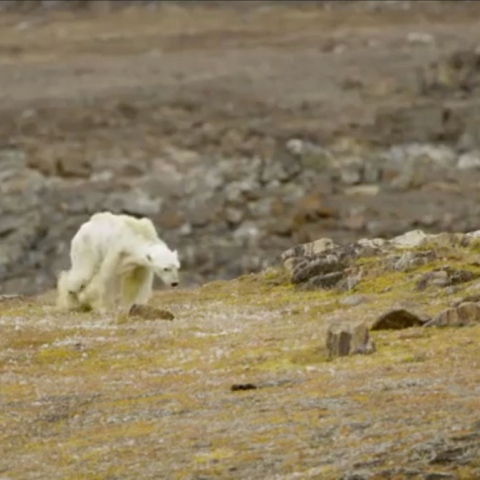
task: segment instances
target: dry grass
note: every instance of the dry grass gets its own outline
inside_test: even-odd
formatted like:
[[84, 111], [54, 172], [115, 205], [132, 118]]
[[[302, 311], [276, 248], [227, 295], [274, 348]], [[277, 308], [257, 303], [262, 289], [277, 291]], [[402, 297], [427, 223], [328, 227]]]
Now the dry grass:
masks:
[[[216, 282], [196, 290], [157, 293], [152, 304], [174, 312], [174, 322], [133, 320], [120, 323], [114, 318], [85, 314], [62, 315], [52, 309], [52, 294], [28, 302], [1, 306], [0, 380], [1, 384], [0, 443], [0, 472], [8, 479], [252, 478], [339, 478], [340, 474], [364, 467], [376, 473], [392, 467], [417, 467], [423, 472], [439, 470], [422, 451], [422, 445], [469, 431], [480, 407], [478, 391], [480, 327], [457, 329], [411, 329], [399, 332], [375, 332], [378, 353], [326, 362], [323, 346], [327, 320], [340, 317], [354, 320], [375, 318], [385, 306], [380, 294], [371, 293], [371, 303], [350, 308], [338, 308], [338, 295], [326, 292], [296, 292], [292, 287], [276, 281], [274, 271], [261, 275], [244, 277], [232, 282]], [[478, 458], [463, 465], [453, 462], [439, 469], [466, 479], [480, 468]], [[254, 383], [258, 389], [232, 393], [234, 383]]]

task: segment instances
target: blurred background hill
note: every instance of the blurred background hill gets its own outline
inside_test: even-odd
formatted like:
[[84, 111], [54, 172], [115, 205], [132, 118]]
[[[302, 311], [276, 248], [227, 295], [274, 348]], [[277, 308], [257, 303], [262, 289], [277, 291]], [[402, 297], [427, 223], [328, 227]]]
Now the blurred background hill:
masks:
[[213, 278], [230, 278], [274, 263], [279, 253], [292, 245], [327, 236], [342, 244], [364, 236], [390, 237], [416, 227], [430, 232], [480, 229], [480, 96], [480, 6], [478, 2], [406, 1], [323, 2], [141, 2], [85, 1], [2, 1], [0, 9], [0, 293], [34, 293], [53, 286], [59, 270], [68, 266], [69, 241], [82, 222], [95, 212], [104, 209], [153, 218], [163, 239], [181, 251], [186, 285], [194, 285]]

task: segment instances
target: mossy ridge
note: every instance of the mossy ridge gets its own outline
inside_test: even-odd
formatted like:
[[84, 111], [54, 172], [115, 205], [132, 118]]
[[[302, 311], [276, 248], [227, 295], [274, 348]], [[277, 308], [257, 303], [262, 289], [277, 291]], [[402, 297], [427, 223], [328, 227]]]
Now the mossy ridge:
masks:
[[[421, 278], [432, 271], [446, 269], [468, 271], [480, 276], [480, 264], [478, 255], [473, 254], [466, 248], [453, 249], [445, 246], [448, 256], [437, 255], [434, 260], [425, 264], [411, 267], [401, 272], [387, 266], [386, 259], [369, 257], [357, 259], [354, 268], [358, 268], [362, 275], [360, 280], [350, 292], [344, 293], [339, 292], [342, 296], [354, 293], [366, 294], [375, 300], [368, 305], [381, 308], [387, 310], [404, 302], [417, 305], [426, 314], [434, 316], [444, 309], [450, 306], [453, 300], [466, 295], [466, 291], [471, 287], [475, 279], [464, 283], [455, 285], [453, 292], [445, 287], [430, 286], [419, 292], [417, 286]], [[437, 245], [433, 244], [411, 249], [403, 249], [398, 252], [414, 251], [429, 251]], [[363, 310], [359, 307], [359, 311]]]

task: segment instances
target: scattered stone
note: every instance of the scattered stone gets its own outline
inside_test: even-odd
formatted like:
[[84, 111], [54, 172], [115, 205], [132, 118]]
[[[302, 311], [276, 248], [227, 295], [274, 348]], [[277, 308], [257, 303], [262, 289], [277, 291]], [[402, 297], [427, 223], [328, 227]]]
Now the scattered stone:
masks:
[[310, 141], [297, 139], [291, 139], [286, 142], [285, 147], [291, 154], [300, 158], [304, 168], [310, 168], [319, 171], [331, 166], [335, 163], [335, 159], [332, 153], [327, 149], [317, 144]]
[[396, 237], [390, 240], [390, 244], [397, 248], [413, 248], [421, 246], [427, 239], [429, 237], [421, 230], [413, 230], [401, 235]]
[[345, 189], [345, 195], [350, 196], [357, 196], [355, 195], [364, 196], [369, 196], [373, 197], [378, 195], [380, 191], [380, 185], [354, 185], [356, 186], [349, 187]]
[[349, 166], [341, 170], [340, 175], [341, 182], [346, 185], [356, 185], [361, 182], [362, 178], [361, 170], [359, 166]]
[[225, 218], [229, 224], [233, 225], [237, 225], [240, 224], [244, 217], [244, 214], [242, 210], [236, 208], [230, 207], [232, 208], [226, 208], [225, 211]]
[[349, 270], [359, 256], [368, 256], [378, 253], [378, 246], [383, 242], [369, 241], [353, 243], [345, 247], [333, 246], [329, 239], [323, 239], [318, 243], [314, 242], [296, 247], [285, 252], [282, 256], [286, 270], [291, 272], [291, 281], [295, 284], [303, 284], [307, 287], [329, 288], [351, 286], [357, 283], [358, 279], [353, 282], [355, 274]]
[[427, 320], [404, 309], [397, 309], [388, 312], [379, 317], [372, 325], [370, 329], [371, 331], [392, 329], [395, 330], [425, 325]]
[[427, 45], [434, 43], [434, 36], [428, 33], [424, 32], [411, 32], [407, 35], [407, 39], [408, 43], [414, 44]]
[[340, 272], [333, 272], [317, 275], [311, 277], [304, 283], [303, 288], [307, 289], [312, 288], [331, 289], [341, 285], [341, 283], [344, 278], [344, 273], [339, 271]]
[[170, 321], [175, 319], [174, 315], [169, 311], [157, 308], [152, 306], [146, 305], [133, 305], [130, 310], [128, 314], [130, 316], [137, 317], [141, 318], [145, 320], [166, 320]]
[[463, 170], [480, 169], [480, 154], [477, 150], [476, 152], [470, 152], [462, 154], [458, 159], [457, 164], [457, 169]]
[[450, 285], [450, 280], [448, 274], [444, 269], [439, 271], [435, 271], [429, 272], [422, 276], [422, 277], [418, 282], [415, 288], [418, 291], [424, 291], [427, 287], [431, 285], [440, 287], [444, 287]]
[[92, 167], [90, 163], [82, 156], [65, 158], [63, 157], [56, 159], [55, 164], [56, 174], [61, 177], [68, 178], [73, 178], [77, 177], [82, 178], [90, 178], [92, 171]]
[[394, 270], [399, 271], [404, 271], [426, 265], [432, 262], [436, 257], [435, 251], [431, 250], [423, 252], [421, 251], [411, 251], [409, 250], [402, 253], [401, 257], [394, 256], [386, 261], [389, 263]]
[[469, 282], [480, 277], [480, 274], [472, 271], [466, 270], [458, 270], [447, 267], [446, 271], [447, 271], [450, 281], [451, 285], [461, 284]]
[[247, 383], [245, 384], [233, 384], [230, 388], [231, 391], [240, 391], [253, 390], [257, 389], [257, 386], [251, 383]]
[[128, 192], [116, 193], [111, 194], [106, 200], [104, 208], [113, 212], [124, 213], [130, 214], [136, 216], [145, 216], [149, 217], [154, 216], [159, 213], [162, 203], [162, 198], [153, 198], [140, 189], [133, 189]]
[[416, 286], [416, 290], [419, 291], [425, 290], [429, 286], [445, 287], [448, 286], [461, 284], [472, 281], [480, 276], [480, 274], [469, 270], [456, 270], [446, 266], [445, 268], [426, 273], [419, 281]]
[[480, 323], [480, 304], [472, 302], [465, 302], [454, 308], [449, 308], [443, 311], [435, 318], [425, 324], [426, 327], [460, 327], [472, 325]]
[[387, 242], [384, 239], [380, 238], [375, 238], [373, 239], [361, 239], [357, 242], [359, 246], [367, 250], [375, 250], [379, 249], [384, 246]]
[[369, 337], [369, 332], [367, 327], [364, 323], [353, 325], [342, 323], [335, 323], [330, 325], [327, 332], [326, 345], [329, 358], [332, 359], [337, 357], [355, 354], [369, 354], [375, 352], [375, 346]]
[[27, 158], [26, 153], [22, 150], [13, 145], [2, 145], [0, 148], [0, 168], [2, 173], [9, 172], [7, 171], [21, 170], [25, 168], [27, 162]]
[[466, 303], [480, 303], [480, 294], [471, 294], [456, 300], [453, 302], [452, 307], [457, 307], [461, 305], [459, 304]]
[[327, 255], [314, 257], [312, 260], [308, 259], [296, 265], [292, 274], [292, 283], [297, 284], [306, 282], [314, 278], [317, 278], [317, 283], [321, 277], [334, 272], [340, 274], [340, 277], [343, 277], [342, 273], [347, 265], [347, 259], [332, 253]]
[[316, 255], [328, 250], [330, 250], [339, 247], [329, 238], [322, 238], [312, 242], [304, 244], [298, 245], [286, 251], [281, 254], [281, 260], [285, 262], [287, 259], [295, 257], [307, 257]]

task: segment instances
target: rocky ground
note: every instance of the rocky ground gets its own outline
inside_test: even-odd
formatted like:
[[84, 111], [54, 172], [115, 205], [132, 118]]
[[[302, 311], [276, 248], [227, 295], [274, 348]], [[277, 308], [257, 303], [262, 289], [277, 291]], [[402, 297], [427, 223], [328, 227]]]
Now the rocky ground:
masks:
[[0, 23], [0, 276], [2, 293], [36, 293], [54, 285], [56, 272], [68, 265], [68, 243], [78, 227], [93, 212], [104, 209], [152, 217], [165, 240], [181, 250], [185, 286], [254, 271], [273, 263], [284, 249], [327, 235], [342, 245], [366, 235], [391, 236], [419, 226], [426, 231], [468, 231], [479, 227], [480, 172], [479, 133], [480, 44], [479, 3], [469, 2], [268, 2], [154, 3], [112, 7], [112, 2], [54, 2], [13, 2], [3, 2]]
[[[479, 365], [480, 313], [480, 233], [429, 236], [418, 230], [391, 240], [365, 239], [342, 247], [327, 239], [284, 252], [284, 265], [228, 281], [216, 281], [195, 289], [158, 292], [147, 308], [136, 309], [133, 316], [58, 312], [53, 308], [54, 292], [34, 297], [0, 297], [0, 477], [5, 480], [41, 479], [124, 480], [136, 479], [367, 480], [471, 480], [480, 478], [480, 370]], [[333, 356], [336, 333], [339, 328], [362, 328], [369, 337], [368, 348], [347, 356]]]

